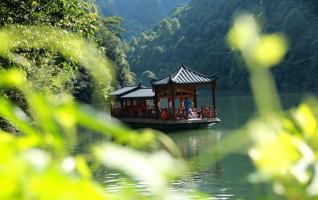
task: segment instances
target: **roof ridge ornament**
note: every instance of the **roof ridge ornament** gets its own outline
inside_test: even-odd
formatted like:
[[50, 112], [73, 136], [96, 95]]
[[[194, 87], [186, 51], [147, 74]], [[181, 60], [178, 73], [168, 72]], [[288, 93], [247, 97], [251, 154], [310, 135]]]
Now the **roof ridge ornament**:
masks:
[[156, 78], [150, 77], [149, 78], [150, 83], [152, 86], [154, 82], [158, 80], [154, 79]]

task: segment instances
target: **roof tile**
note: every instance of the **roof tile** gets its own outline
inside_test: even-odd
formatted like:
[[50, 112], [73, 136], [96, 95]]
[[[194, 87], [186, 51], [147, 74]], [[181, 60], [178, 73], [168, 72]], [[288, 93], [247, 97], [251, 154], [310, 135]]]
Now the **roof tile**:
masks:
[[187, 67], [183, 66], [177, 71], [176, 71], [168, 76], [165, 77], [159, 80], [154, 81], [153, 84], [154, 85], [161, 85], [168, 84], [170, 80], [171, 81], [178, 84], [182, 84], [199, 83], [208, 83], [212, 81], [210, 78], [195, 71]]

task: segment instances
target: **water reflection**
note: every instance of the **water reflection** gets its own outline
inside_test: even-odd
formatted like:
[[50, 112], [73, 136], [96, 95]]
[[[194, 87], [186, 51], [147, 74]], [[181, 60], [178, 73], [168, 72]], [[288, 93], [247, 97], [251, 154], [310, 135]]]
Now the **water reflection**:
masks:
[[222, 147], [220, 144], [220, 140], [227, 134], [231, 134], [231, 131], [228, 132], [212, 130], [205, 130], [203, 131], [199, 131], [184, 133], [172, 134], [171, 136], [180, 149], [184, 158], [189, 161], [189, 164], [193, 169], [184, 179], [178, 180], [175, 184], [177, 188], [183, 191], [188, 191], [199, 190], [211, 195], [216, 199], [234, 199], [243, 197], [246, 199], [255, 199], [256, 197], [251, 190], [252, 186], [248, 183], [247, 178], [248, 174], [253, 171], [253, 167], [247, 155], [245, 155], [234, 153], [221, 160], [221, 156], [220, 154]]
[[[190, 194], [191, 192], [200, 190], [211, 195], [211, 199], [230, 199], [239, 196], [233, 189], [232, 178], [237, 179], [235, 176], [229, 178], [228, 173], [232, 173], [233, 163], [224, 162], [218, 158], [220, 158], [219, 151], [220, 147], [219, 142], [221, 140], [223, 133], [219, 131], [204, 130], [206, 131], [199, 131], [193, 132], [172, 134], [170, 135], [179, 147], [183, 157], [186, 159], [191, 167], [191, 171], [183, 178], [172, 182], [171, 187], [167, 193], [172, 192], [177, 192], [185, 195], [183, 198], [190, 197], [184, 194]], [[138, 181], [132, 183], [128, 181], [124, 175], [112, 172], [104, 173], [106, 172], [98, 174], [104, 178], [104, 182], [107, 187], [107, 190], [111, 192], [119, 192], [128, 187], [132, 188], [136, 191], [146, 194], [150, 194], [150, 191], [144, 186], [142, 182]], [[236, 175], [241, 173], [240, 169], [237, 169]], [[193, 197], [192, 193], [191, 197]]]
[[[183, 156], [189, 163], [192, 169], [185, 178], [172, 182], [170, 190], [184, 193], [188, 193], [195, 190], [199, 190], [212, 196], [211, 199], [222, 199], [222, 200], [243, 198], [241, 199], [257, 199], [265, 193], [260, 187], [251, 185], [247, 180], [248, 175], [255, 170], [248, 156], [237, 152], [234, 152], [224, 158], [220, 154], [223, 148], [221, 145], [220, 140], [229, 134], [232, 134], [233, 130], [238, 128], [245, 123], [250, 117], [254, 115], [254, 107], [252, 97], [248, 94], [229, 94], [220, 92], [217, 101], [218, 114], [222, 122], [208, 130], [170, 134], [172, 138], [178, 146]], [[127, 179], [123, 176], [117, 173], [103, 172], [97, 176], [102, 177], [109, 190], [118, 191], [123, 188], [123, 183], [127, 183]], [[301, 99], [301, 95], [297, 94], [285, 94], [280, 96], [282, 97], [284, 108], [289, 108], [297, 105]], [[128, 183], [129, 186], [133, 187], [138, 191], [145, 193], [150, 192], [140, 183]], [[203, 96], [200, 100], [203, 104], [210, 99]]]
[[[215, 171], [216, 177], [221, 177], [221, 166], [219, 158], [218, 144], [221, 138], [221, 132], [217, 131], [201, 131], [199, 132], [192, 132], [179, 134], [171, 135], [181, 152], [183, 157], [191, 162], [192, 158], [195, 163], [200, 165], [200, 167], [208, 166], [213, 163], [216, 165]], [[210, 159], [202, 159], [203, 157], [202, 155], [210, 157]]]

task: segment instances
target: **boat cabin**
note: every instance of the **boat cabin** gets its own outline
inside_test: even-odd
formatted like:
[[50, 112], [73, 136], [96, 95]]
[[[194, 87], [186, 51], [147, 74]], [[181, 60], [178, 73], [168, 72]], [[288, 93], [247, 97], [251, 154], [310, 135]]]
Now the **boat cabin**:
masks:
[[[218, 121], [216, 110], [216, 98], [215, 94], [216, 88], [216, 76], [206, 76], [195, 71], [183, 65], [178, 70], [160, 79], [151, 81], [152, 88], [147, 88], [140, 85], [131, 87], [125, 87], [110, 93], [111, 99], [111, 115], [124, 121], [134, 121], [141, 119], [144, 121], [150, 120], [154, 123], [158, 123], [163, 121], [172, 123], [181, 122], [186, 123], [190, 121], [192, 122], [205, 123]], [[212, 92], [210, 104], [198, 106], [198, 89], [203, 87], [208, 88]]]

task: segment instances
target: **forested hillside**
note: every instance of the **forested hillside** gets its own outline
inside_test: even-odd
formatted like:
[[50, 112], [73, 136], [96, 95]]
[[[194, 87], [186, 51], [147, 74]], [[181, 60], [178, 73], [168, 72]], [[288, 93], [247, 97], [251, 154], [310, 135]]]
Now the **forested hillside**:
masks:
[[[22, 0], [24, 1], [0, 1], [0, 28], [10, 27], [33, 26], [44, 26], [51, 27], [55, 29], [80, 35], [88, 40], [95, 42], [100, 50], [103, 51], [108, 58], [113, 61], [118, 76], [114, 83], [117, 81], [122, 85], [130, 84], [134, 81], [127, 62], [120, 34], [122, 33], [120, 27], [121, 19], [114, 17], [108, 18], [104, 18], [99, 15], [94, 5], [85, 1], [79, 0], [74, 1], [72, 0], [33, 1], [33, 2]], [[73, 92], [79, 99], [88, 103], [91, 101], [90, 96], [92, 89], [92, 81], [82, 66], [78, 65], [75, 61], [65, 58], [57, 53], [47, 49], [22, 48], [17, 51], [17, 56], [26, 57], [36, 64], [28, 66], [20, 62], [15, 63], [4, 57], [0, 57], [0, 70], [9, 68], [15, 65], [23, 69], [28, 73], [28, 77], [38, 90], [47, 90], [56, 93], [67, 90]], [[60, 77], [64, 84], [58, 85], [52, 80], [57, 77]], [[8, 95], [18, 97], [14, 91]]]
[[318, 70], [318, 1], [314, 0], [301, 1], [297, 0], [273, 0], [269, 1], [259, 0], [192, 0], [188, 5], [178, 9], [171, 18], [163, 20], [162, 22], [151, 30], [143, 33], [139, 37], [131, 39], [130, 49], [128, 53], [128, 60], [134, 72], [140, 77], [146, 71], [146, 75], [154, 75], [149, 70], [153, 72], [159, 77], [179, 67], [182, 61], [186, 64], [205, 74], [212, 74], [219, 71], [219, 88], [232, 90], [236, 89], [241, 90], [248, 90], [248, 76], [239, 56], [232, 52], [226, 41], [226, 35], [230, 27], [234, 16], [239, 13], [247, 11], [254, 14], [261, 23], [265, 32], [281, 32], [285, 34], [289, 42], [289, 51], [283, 62], [273, 69], [274, 75], [280, 90], [298, 91], [318, 88], [318, 79], [317, 81]]
[[165, 17], [171, 14], [173, 9], [190, 0], [96, 0], [97, 5], [99, 5], [101, 13], [105, 16], [113, 16], [113, 15], [122, 17], [125, 20], [123, 25], [127, 32], [123, 35], [128, 39], [132, 36], [135, 36], [139, 34], [154, 25], [158, 23]]

